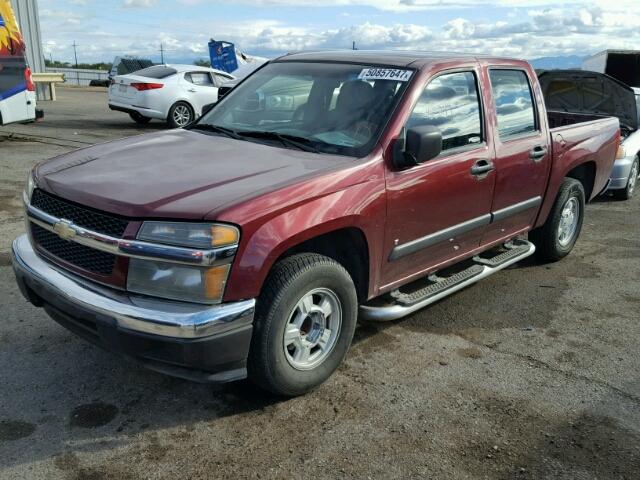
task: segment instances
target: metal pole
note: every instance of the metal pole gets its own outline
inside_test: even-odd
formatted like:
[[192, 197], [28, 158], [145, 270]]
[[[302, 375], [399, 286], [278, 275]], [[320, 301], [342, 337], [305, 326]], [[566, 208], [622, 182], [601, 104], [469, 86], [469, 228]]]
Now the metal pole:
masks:
[[74, 52], [75, 64], [77, 83], [77, 85], [80, 86], [79, 76], [78, 67], [77, 52], [76, 47], [78, 46], [74, 40], [73, 46]]
[[161, 60], [161, 64], [164, 64], [164, 52], [163, 45], [161, 42], [160, 46]]

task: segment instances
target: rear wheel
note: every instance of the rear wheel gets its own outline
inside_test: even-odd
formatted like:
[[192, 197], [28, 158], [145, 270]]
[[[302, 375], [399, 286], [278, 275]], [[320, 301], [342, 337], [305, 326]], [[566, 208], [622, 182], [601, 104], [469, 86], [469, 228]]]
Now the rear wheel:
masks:
[[623, 200], [627, 200], [633, 197], [634, 192], [637, 185], [638, 177], [640, 174], [640, 160], [638, 156], [636, 156], [632, 165], [628, 179], [626, 187], [624, 189], [616, 190], [613, 193], [614, 197]]
[[536, 253], [539, 258], [545, 261], [557, 261], [568, 255], [573, 248], [580, 233], [584, 217], [585, 201], [585, 194], [583, 186], [578, 180], [571, 178], [565, 178], [560, 188], [554, 204], [544, 225], [530, 232], [529, 237], [536, 247]]
[[150, 122], [152, 118], [146, 117], [137, 112], [130, 112], [129, 115], [132, 120], [139, 124], [146, 124]]
[[177, 102], [170, 108], [167, 120], [168, 124], [173, 128], [181, 128], [187, 126], [195, 120], [195, 116], [194, 112], [192, 108], [188, 103], [180, 101], [181, 102]]
[[354, 334], [357, 318], [358, 305], [355, 287], [349, 274], [340, 264], [325, 256], [310, 253], [291, 256], [277, 263], [268, 278], [257, 305], [254, 331], [248, 365], [249, 378], [267, 390], [280, 395], [293, 396], [304, 394], [324, 382], [336, 369], [345, 357]]

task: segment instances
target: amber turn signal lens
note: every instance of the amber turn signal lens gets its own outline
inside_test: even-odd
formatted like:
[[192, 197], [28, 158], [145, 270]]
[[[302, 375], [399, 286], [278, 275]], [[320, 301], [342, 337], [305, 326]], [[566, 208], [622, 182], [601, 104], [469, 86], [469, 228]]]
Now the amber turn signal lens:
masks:
[[230, 267], [230, 264], [215, 266], [210, 268], [205, 271], [205, 295], [208, 300], [214, 300], [218, 301], [222, 299], [226, 282]]
[[228, 226], [220, 225], [213, 225], [211, 228], [211, 243], [213, 247], [218, 247], [237, 244], [239, 241], [239, 232], [237, 228]]
[[626, 156], [626, 152], [624, 146], [620, 144], [617, 150], [616, 157], [614, 158], [619, 159], [621, 159], [625, 157]]

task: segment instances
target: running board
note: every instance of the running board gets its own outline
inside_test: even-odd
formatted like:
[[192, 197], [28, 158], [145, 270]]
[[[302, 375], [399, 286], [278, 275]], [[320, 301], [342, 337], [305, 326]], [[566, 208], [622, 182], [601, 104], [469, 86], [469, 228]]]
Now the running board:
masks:
[[516, 240], [503, 246], [506, 251], [498, 253], [492, 257], [485, 257], [477, 256], [472, 259], [472, 265], [465, 269], [447, 277], [429, 276], [427, 285], [410, 293], [406, 293], [396, 290], [390, 293], [391, 303], [380, 305], [369, 304], [360, 306], [360, 317], [365, 320], [372, 321], [392, 321], [406, 316], [497, 272], [535, 253], [535, 246], [527, 240]]

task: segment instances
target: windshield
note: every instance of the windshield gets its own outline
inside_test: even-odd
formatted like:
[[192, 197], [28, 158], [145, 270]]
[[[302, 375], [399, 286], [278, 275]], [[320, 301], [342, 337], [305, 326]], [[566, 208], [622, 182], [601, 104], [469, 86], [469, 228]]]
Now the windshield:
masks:
[[365, 65], [296, 62], [273, 62], [255, 73], [233, 90], [193, 127], [197, 130], [209, 130], [252, 141], [273, 142], [288, 148], [305, 148], [313, 151], [361, 157], [369, 153], [373, 148], [413, 74], [413, 70], [372, 67]]

